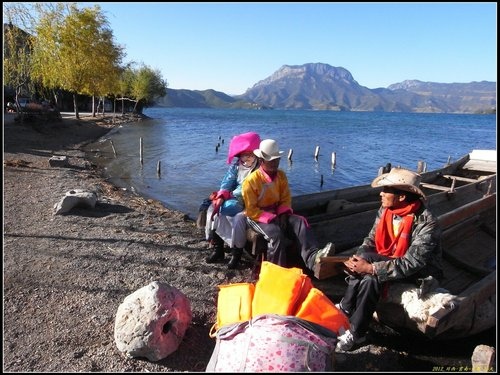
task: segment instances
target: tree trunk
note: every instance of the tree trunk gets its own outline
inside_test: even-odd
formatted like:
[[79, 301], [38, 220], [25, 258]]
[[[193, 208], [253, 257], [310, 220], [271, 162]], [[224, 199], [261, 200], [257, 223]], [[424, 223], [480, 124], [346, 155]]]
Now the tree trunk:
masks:
[[55, 108], [57, 109], [59, 108], [58, 97], [57, 92], [55, 91], [53, 91], [54, 103]]
[[75, 116], [76, 119], [80, 119], [78, 108], [77, 101], [77, 95], [75, 94], [73, 94], [73, 100], [74, 104]]
[[95, 107], [96, 109], [95, 102], [95, 95], [92, 95], [92, 117], [96, 117], [96, 112]]

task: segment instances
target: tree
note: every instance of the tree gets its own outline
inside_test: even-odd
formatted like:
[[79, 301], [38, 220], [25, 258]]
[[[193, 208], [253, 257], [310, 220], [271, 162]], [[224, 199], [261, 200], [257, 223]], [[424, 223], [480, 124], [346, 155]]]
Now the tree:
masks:
[[9, 3], [4, 6], [5, 17], [9, 21], [4, 26], [3, 75], [4, 85], [12, 89], [14, 93], [17, 112], [21, 114], [21, 122], [23, 119], [23, 113], [18, 99], [21, 95], [29, 92], [32, 85], [31, 75], [32, 71], [32, 59], [33, 37], [26, 31], [15, 25], [23, 25], [27, 30], [33, 23], [30, 10], [22, 3]]
[[167, 82], [163, 80], [160, 71], [144, 65], [134, 72], [131, 85], [131, 94], [137, 100], [134, 108], [134, 112], [142, 114], [143, 108], [153, 103], [156, 98], [166, 96]]
[[121, 112], [123, 116], [125, 109], [125, 101], [131, 101], [136, 102], [131, 96], [132, 88], [132, 84], [134, 77], [134, 72], [132, 68], [133, 63], [130, 63], [121, 69], [118, 85], [117, 91], [115, 93], [115, 101], [120, 99], [121, 103]]
[[116, 91], [120, 71], [119, 67], [123, 56], [122, 48], [116, 45], [113, 40], [113, 34], [104, 15], [98, 5], [91, 8], [78, 9], [75, 3], [67, 5], [61, 4], [55, 9], [41, 13], [40, 20], [36, 27], [36, 40], [34, 50], [34, 74], [46, 87], [63, 89], [73, 93], [73, 101], [76, 118], [79, 118], [77, 95], [103, 96]]

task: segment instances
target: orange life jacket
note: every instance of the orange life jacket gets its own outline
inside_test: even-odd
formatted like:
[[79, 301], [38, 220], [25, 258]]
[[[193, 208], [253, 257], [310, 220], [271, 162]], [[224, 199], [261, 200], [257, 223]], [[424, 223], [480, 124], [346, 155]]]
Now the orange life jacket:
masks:
[[215, 338], [217, 330], [225, 325], [248, 320], [260, 315], [267, 314], [292, 315], [323, 326], [340, 335], [349, 328], [349, 320], [331, 301], [331, 300], [318, 289], [313, 287], [311, 279], [298, 268], [285, 268], [267, 261], [262, 261], [259, 278], [255, 286], [251, 283], [239, 283], [219, 286], [219, 292], [217, 306], [217, 321], [210, 330], [210, 336]]

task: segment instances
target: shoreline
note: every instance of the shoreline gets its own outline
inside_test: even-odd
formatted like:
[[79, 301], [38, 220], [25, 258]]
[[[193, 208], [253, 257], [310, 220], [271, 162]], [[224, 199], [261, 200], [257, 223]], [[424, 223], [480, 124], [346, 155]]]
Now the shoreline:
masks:
[[[117, 188], [103, 179], [99, 171], [85, 157], [82, 146], [103, 136], [114, 127], [101, 121], [66, 119], [48, 124], [36, 123], [19, 124], [4, 118], [4, 370], [9, 372], [40, 371], [72, 372], [93, 371], [116, 372], [204, 371], [215, 343], [207, 334], [215, 319], [215, 304], [217, 285], [228, 282], [222, 266], [205, 266], [206, 242], [193, 221], [186, 221], [183, 214], [166, 208], [160, 203]], [[113, 337], [116, 310], [126, 296], [153, 281], [164, 281], [182, 291], [192, 303], [193, 321], [178, 351], [159, 362], [126, 359], [117, 349]], [[65, 215], [53, 215], [53, 206], [69, 191], [76, 188], [98, 192], [98, 202], [94, 210], [75, 208]], [[52, 155], [67, 156], [70, 164], [66, 167], [49, 167], [48, 160]], [[232, 280], [243, 280], [246, 269], [233, 273]], [[200, 265], [200, 269], [192, 269], [191, 264]]]
[[[206, 264], [204, 259], [209, 253], [203, 232], [184, 213], [167, 208], [158, 201], [147, 199], [115, 187], [103, 178], [100, 171], [85, 158], [83, 146], [97, 140], [115, 127], [98, 119], [71, 119], [45, 124], [17, 124], [4, 118], [4, 372], [204, 372], [215, 345], [215, 340], [209, 337], [208, 332], [215, 321], [218, 285], [253, 281], [248, 263], [235, 270], [228, 270], [225, 263]], [[113, 336], [116, 310], [126, 296], [153, 281], [164, 281], [177, 288], [187, 296], [191, 303], [193, 319], [177, 351], [159, 362], [126, 358], [117, 350]], [[433, 356], [422, 348], [410, 350], [404, 343], [408, 338], [375, 330], [374, 343], [352, 353], [336, 355], [336, 371], [423, 371], [469, 364], [472, 352], [466, 354], [437, 350]], [[95, 209], [75, 209], [64, 215], [53, 215], [53, 207], [69, 190], [78, 188], [98, 191], [98, 202]], [[48, 160], [53, 155], [68, 156], [69, 167], [49, 167]], [[439, 344], [429, 348], [439, 348]]]

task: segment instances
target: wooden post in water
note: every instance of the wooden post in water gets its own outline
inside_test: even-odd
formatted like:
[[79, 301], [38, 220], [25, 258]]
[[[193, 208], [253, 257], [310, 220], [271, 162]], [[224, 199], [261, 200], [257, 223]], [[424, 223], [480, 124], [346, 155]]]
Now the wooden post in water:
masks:
[[426, 161], [419, 160], [417, 166], [417, 173], [422, 173], [427, 171], [427, 166], [425, 162]]
[[332, 169], [335, 169], [336, 165], [336, 153], [334, 152], [332, 152], [331, 159], [331, 165]]
[[157, 176], [160, 177], [161, 175], [161, 163], [160, 159], [157, 163]]
[[316, 146], [316, 148], [314, 156], [315, 160], [318, 160], [318, 158], [320, 150], [320, 146]]
[[291, 161], [292, 161], [293, 149], [289, 149], [288, 156], [288, 160]]
[[144, 138], [140, 137], [140, 163], [143, 164], [143, 139]]
[[111, 141], [110, 139], [110, 143], [115, 157], [115, 159], [117, 155], [116, 152], [112, 139]]
[[322, 173], [320, 180], [320, 187], [322, 187], [324, 182], [323, 175]]

